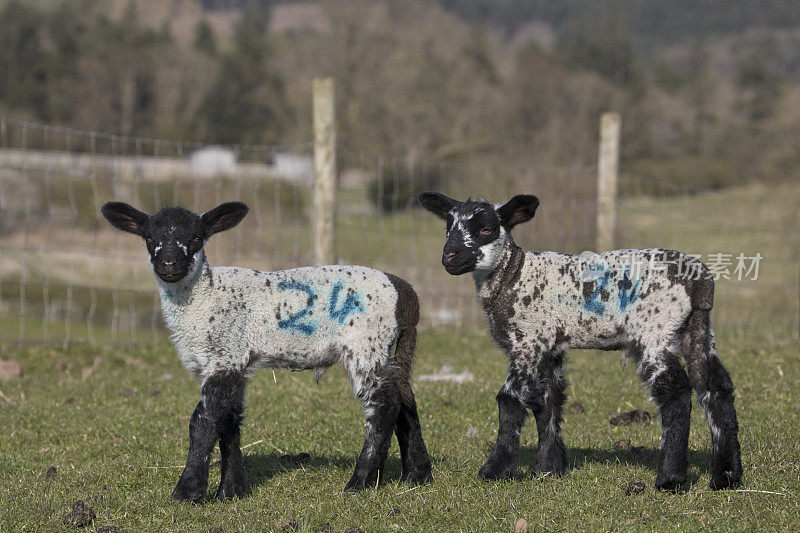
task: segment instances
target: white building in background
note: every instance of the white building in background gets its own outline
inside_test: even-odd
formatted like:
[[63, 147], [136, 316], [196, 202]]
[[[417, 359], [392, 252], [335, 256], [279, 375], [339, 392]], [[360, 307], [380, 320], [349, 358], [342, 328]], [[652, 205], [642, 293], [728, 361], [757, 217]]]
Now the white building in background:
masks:
[[0, 149], [0, 158], [5, 168], [33, 170], [43, 170], [50, 173], [61, 172], [74, 176], [96, 175], [113, 177], [124, 182], [139, 179], [158, 181], [180, 179], [213, 179], [218, 176], [226, 176], [254, 180], [260, 179], [290, 181], [302, 185], [310, 185], [313, 181], [314, 173], [313, 158], [309, 155], [290, 153], [280, 153], [260, 154], [265, 161], [237, 161], [237, 153], [232, 149], [220, 146], [208, 146], [196, 150], [187, 157], [124, 156], [107, 154], [95, 154], [61, 151], [47, 151], [23, 149]]
[[199, 149], [193, 152], [189, 158], [193, 172], [199, 177], [212, 177], [220, 175], [235, 175], [237, 171], [236, 153], [232, 150], [227, 148], [216, 146], [207, 146]]
[[193, 175], [199, 178], [212, 178], [217, 176], [268, 177], [305, 184], [312, 184], [314, 173], [313, 160], [311, 156], [288, 153], [276, 153], [270, 154], [267, 162], [237, 162], [236, 153], [231, 149], [220, 146], [207, 146], [194, 151], [189, 157], [189, 161]]
[[277, 153], [272, 156], [273, 162], [272, 170], [276, 175], [281, 176], [290, 181], [309, 184], [313, 182], [314, 172], [313, 160], [311, 156], [286, 153]]

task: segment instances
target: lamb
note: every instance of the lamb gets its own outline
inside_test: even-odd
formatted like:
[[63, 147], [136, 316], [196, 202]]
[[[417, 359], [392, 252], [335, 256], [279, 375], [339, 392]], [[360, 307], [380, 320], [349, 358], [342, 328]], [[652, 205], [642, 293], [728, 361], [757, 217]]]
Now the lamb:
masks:
[[144, 238], [160, 293], [163, 315], [182, 365], [200, 381], [201, 397], [189, 423], [190, 445], [185, 468], [171, 496], [178, 501], [201, 502], [207, 493], [210, 454], [219, 440], [222, 475], [216, 498], [242, 497], [248, 491], [239, 443], [246, 382], [257, 369], [268, 367], [298, 370], [327, 368], [339, 362], [344, 367], [356, 396], [361, 400], [366, 416], [366, 432], [363, 447], [345, 491], [357, 491], [375, 485], [385, 462], [393, 431], [397, 436], [401, 453], [402, 481], [424, 483], [431, 479], [431, 464], [423, 438], [410, 378], [415, 352], [419, 310], [417, 294], [408, 283], [394, 275], [359, 266], [323, 266], [268, 272], [241, 268], [208, 266], [203, 245], [214, 234], [235, 227], [249, 211], [245, 203], [226, 202], [200, 216], [181, 207], [168, 207], [151, 216], [121, 202], [109, 202], [102, 207], [103, 216], [116, 228]]
[[[548, 252], [524, 252], [515, 244], [510, 232], [515, 225], [531, 220], [540, 202], [534, 195], [518, 195], [502, 205], [480, 200], [457, 201], [437, 192], [420, 193], [420, 204], [448, 223], [442, 262], [448, 274], [457, 275], [472, 272], [479, 300], [487, 316], [491, 334], [509, 359], [508, 377], [496, 397], [500, 420], [496, 444], [478, 475], [484, 480], [507, 479], [516, 475], [520, 434], [529, 408], [536, 419], [539, 441], [535, 462], [536, 473], [561, 476], [567, 468], [567, 451], [560, 435], [566, 384], [562, 367], [566, 349], [573, 348], [620, 350], [634, 363], [661, 416], [662, 437], [655, 487], [666, 490], [680, 490], [686, 479], [692, 386], [696, 392], [712, 434], [711, 489], [738, 487], [742, 472], [732, 380], [718, 357], [709, 317], [714, 295], [714, 282], [704, 264], [682, 253], [665, 249], [620, 250], [587, 256]], [[681, 364], [679, 354], [687, 360], [686, 371]]]

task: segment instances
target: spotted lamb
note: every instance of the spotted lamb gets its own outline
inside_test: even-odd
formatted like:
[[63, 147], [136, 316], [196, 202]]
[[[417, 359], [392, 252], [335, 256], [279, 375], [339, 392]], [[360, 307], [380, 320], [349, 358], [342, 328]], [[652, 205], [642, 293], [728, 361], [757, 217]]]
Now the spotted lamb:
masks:
[[222, 460], [222, 475], [216, 498], [241, 497], [247, 489], [240, 448], [240, 430], [246, 381], [259, 368], [321, 369], [340, 362], [348, 375], [355, 395], [362, 401], [367, 420], [364, 446], [345, 490], [359, 490], [375, 485], [388, 453], [392, 432], [397, 433], [402, 459], [402, 481], [427, 482], [432, 469], [422, 435], [409, 377], [414, 357], [419, 310], [417, 295], [409, 284], [396, 276], [360, 266], [324, 266], [269, 272], [232, 267], [211, 267], [206, 260], [203, 245], [212, 234], [235, 227], [246, 215], [248, 206], [237, 202], [225, 203], [200, 216], [180, 207], [166, 207], [152, 217], [124, 203], [110, 202], [102, 208], [103, 215], [117, 228], [144, 238], [160, 292], [163, 314], [177, 352], [184, 366], [201, 381], [201, 397], [189, 423], [190, 445], [187, 462], [172, 498], [197, 502], [206, 496], [210, 455], [218, 439]]
[[[715, 286], [704, 264], [678, 252], [664, 249], [621, 250], [587, 256], [548, 252], [524, 252], [514, 242], [509, 231], [515, 226], [532, 218], [540, 202], [533, 196], [519, 194], [503, 205], [471, 200], [460, 202], [438, 193], [427, 192], [418, 197], [424, 207], [448, 222], [442, 263], [450, 275], [472, 272], [480, 303], [485, 310], [493, 338], [510, 359], [507, 379], [497, 396], [500, 420], [496, 444], [478, 476], [486, 480], [512, 478], [516, 473], [520, 434], [529, 408], [535, 416], [539, 439], [534, 471], [561, 476], [567, 468], [567, 452], [559, 433], [566, 385], [562, 367], [565, 350], [572, 348], [620, 350], [634, 363], [661, 416], [662, 436], [655, 487], [677, 491], [686, 480], [692, 385], [696, 391], [712, 434], [712, 469], [710, 487], [715, 489], [738, 486], [742, 472], [732, 381], [718, 357], [709, 318]], [[682, 368], [679, 354], [687, 360], [687, 369]]]

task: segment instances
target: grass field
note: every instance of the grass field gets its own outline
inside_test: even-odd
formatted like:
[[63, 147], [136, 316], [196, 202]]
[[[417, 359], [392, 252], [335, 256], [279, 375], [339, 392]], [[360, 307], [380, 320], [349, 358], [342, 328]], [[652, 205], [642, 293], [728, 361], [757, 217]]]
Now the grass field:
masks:
[[[577, 351], [570, 353], [568, 403], [580, 402], [585, 412], [566, 411], [563, 436], [570, 453], [570, 470], [562, 479], [536, 479], [530, 474], [537, 441], [534, 421], [523, 430], [520, 478], [508, 483], [482, 483], [476, 476], [496, 436], [497, 412], [494, 396], [505, 378], [506, 362], [485, 331], [442, 328], [421, 330], [416, 375], [430, 373], [445, 364], [474, 373], [476, 380], [463, 384], [419, 382], [415, 384], [424, 434], [434, 462], [434, 483], [419, 488], [399, 484], [399, 452], [394, 442], [380, 488], [356, 495], [342, 495], [363, 440], [363, 415], [342, 371], [335, 367], [318, 386], [310, 373], [262, 372], [250, 383], [243, 435], [245, 466], [253, 490], [246, 499], [194, 507], [169, 501], [188, 448], [188, 421], [198, 397], [197, 383], [182, 369], [170, 344], [144, 345], [1, 348], [0, 358], [20, 361], [23, 376], [0, 383], [0, 531], [69, 529], [62, 522], [75, 499], [90, 504], [97, 516], [89, 529], [112, 524], [120, 531], [241, 531], [284, 530], [445, 531], [514, 531], [517, 520], [525, 519], [533, 530], [701, 529], [730, 530], [800, 530], [800, 354], [798, 348], [797, 228], [800, 184], [787, 184], [767, 189], [751, 186], [694, 197], [625, 199], [620, 220], [622, 243], [633, 246], [667, 245], [693, 252], [763, 253], [764, 259], [759, 281], [721, 281], [714, 313], [720, 354], [736, 382], [745, 481], [740, 491], [709, 491], [710, 434], [696, 404], [693, 412], [689, 454], [691, 486], [686, 494], [657, 493], [653, 488], [660, 434], [657, 416], [650, 425], [611, 426], [608, 419], [621, 412], [642, 408], [654, 415], [632, 367], [623, 365], [617, 353]], [[441, 291], [469, 289], [470, 280], [448, 278]], [[624, 487], [641, 480], [645, 491], [626, 496]], [[219, 467], [212, 468], [211, 491], [219, 481]], [[628, 439], [631, 449], [616, 449], [613, 443]], [[290, 456], [304, 453], [311, 458], [298, 464]], [[355, 247], [353, 236], [341, 245]]]
[[[690, 441], [690, 490], [684, 495], [661, 493], [653, 489], [660, 433], [657, 419], [651, 425], [611, 426], [610, 417], [637, 407], [653, 412], [631, 367], [623, 367], [616, 353], [574, 352], [568, 364], [570, 402], [581, 402], [585, 413], [566, 412], [564, 430], [571, 468], [563, 479], [535, 479], [530, 472], [537, 437], [532, 419], [523, 432], [520, 477], [512, 483], [483, 483], [475, 477], [495, 437], [497, 413], [494, 396], [505, 376], [504, 359], [483, 333], [425, 332], [420, 337], [418, 374], [435, 371], [444, 363], [475, 373], [472, 383], [416, 383], [425, 437], [434, 462], [434, 483], [418, 487], [399, 484], [399, 452], [394, 442], [380, 488], [356, 495], [341, 494], [362, 443], [363, 418], [342, 371], [335, 368], [316, 386], [310, 373], [262, 372], [250, 383], [243, 435], [251, 495], [243, 500], [211, 503], [199, 508], [170, 502], [169, 496], [188, 448], [187, 421], [197, 399], [197, 384], [182, 370], [170, 347], [111, 349], [75, 348], [65, 352], [40, 347], [6, 354], [22, 362], [23, 377], [2, 384], [0, 457], [1, 531], [69, 529], [61, 523], [74, 500], [81, 499], [93, 507], [97, 517], [90, 528], [113, 524], [121, 531], [206, 531], [218, 525], [224, 531], [281, 530], [284, 526], [312, 530], [329, 525], [337, 532], [357, 527], [365, 531], [422, 530], [513, 531], [515, 522], [522, 517], [535, 529], [559, 530], [668, 529], [711, 527], [715, 529], [791, 529], [800, 527], [800, 421], [796, 415], [800, 406], [800, 367], [796, 341], [754, 337], [732, 342], [720, 334], [721, 353], [735, 380], [745, 470], [743, 491], [708, 491], [710, 436], [699, 409], [694, 408]], [[644, 492], [626, 496], [622, 487], [637, 480], [646, 483]], [[310, 453], [310, 461], [299, 465], [281, 456]], [[630, 438], [632, 451], [616, 451], [613, 442]], [[212, 468], [211, 490], [219, 480], [219, 468]], [[56, 476], [45, 476], [51, 465], [57, 468]]]

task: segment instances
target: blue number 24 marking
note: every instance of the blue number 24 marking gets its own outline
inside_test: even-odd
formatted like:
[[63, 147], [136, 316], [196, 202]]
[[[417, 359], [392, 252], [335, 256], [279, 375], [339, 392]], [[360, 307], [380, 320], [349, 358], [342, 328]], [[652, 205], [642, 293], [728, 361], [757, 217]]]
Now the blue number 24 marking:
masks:
[[289, 318], [278, 321], [280, 329], [295, 329], [307, 335], [313, 334], [316, 329], [316, 324], [300, 321], [301, 318], [305, 317], [313, 306], [316, 298], [316, 294], [310, 286], [296, 281], [282, 280], [278, 285], [279, 290], [294, 290], [304, 292], [308, 295], [307, 304], [303, 309], [295, 313], [290, 314]]
[[[288, 318], [279, 320], [278, 326], [282, 329], [291, 329], [299, 331], [304, 334], [309, 336], [316, 332], [317, 323], [300, 320], [309, 314], [317, 298], [316, 294], [310, 286], [300, 282], [288, 280], [284, 280], [278, 283], [278, 290], [293, 290], [305, 293], [308, 297], [305, 307], [296, 313], [290, 314]], [[333, 286], [329, 302], [329, 318], [340, 325], [344, 324], [347, 317], [352, 314], [363, 311], [363, 306], [357, 293], [348, 294], [343, 302], [339, 305], [340, 294], [345, 285], [341, 282], [337, 282]]]
[[[600, 300], [603, 291], [607, 289], [610, 280], [611, 272], [607, 269], [598, 280], [595, 290], [585, 298], [583, 305], [584, 309], [597, 315], [602, 316], [606, 310], [606, 304]], [[625, 311], [627, 307], [639, 300], [640, 279], [633, 284], [628, 276], [628, 271], [625, 271], [620, 289], [618, 303], [620, 311]]]
[[348, 294], [341, 306], [337, 309], [337, 305], [340, 293], [343, 287], [343, 283], [337, 282], [334, 286], [330, 296], [329, 309], [330, 318], [337, 321], [341, 325], [350, 314], [361, 310], [361, 305], [357, 294]]
[[619, 305], [620, 310], [623, 311], [630, 305], [636, 302], [639, 297], [639, 286], [641, 280], [637, 280], [635, 283], [631, 283], [626, 270], [623, 276], [623, 282], [621, 290], [620, 288]]
[[601, 278], [597, 282], [595, 290], [589, 295], [585, 299], [583, 307], [588, 311], [601, 316], [604, 314], [606, 306], [600, 299], [601, 294], [606, 288], [610, 279], [610, 273], [607, 269]]

